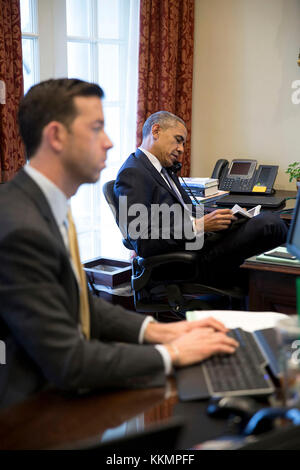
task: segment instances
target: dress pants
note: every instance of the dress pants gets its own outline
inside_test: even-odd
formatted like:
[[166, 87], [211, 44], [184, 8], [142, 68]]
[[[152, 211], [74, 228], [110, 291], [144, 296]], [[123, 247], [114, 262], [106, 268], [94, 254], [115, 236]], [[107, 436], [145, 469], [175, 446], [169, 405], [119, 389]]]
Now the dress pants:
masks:
[[243, 263], [245, 259], [276, 247], [286, 242], [287, 232], [287, 227], [284, 221], [278, 215], [271, 212], [262, 212], [261, 214], [251, 219], [240, 219], [232, 223], [228, 229], [219, 232], [215, 232], [207, 234], [203, 247], [199, 252], [199, 281], [205, 284], [221, 286], [231, 285], [240, 280], [241, 272], [238, 268]]

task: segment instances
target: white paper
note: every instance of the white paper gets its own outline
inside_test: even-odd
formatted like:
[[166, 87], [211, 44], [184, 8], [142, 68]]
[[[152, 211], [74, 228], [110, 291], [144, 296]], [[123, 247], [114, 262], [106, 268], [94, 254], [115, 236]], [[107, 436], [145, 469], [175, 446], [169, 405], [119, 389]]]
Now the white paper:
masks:
[[219, 180], [217, 179], [206, 177], [186, 177], [183, 179], [187, 182], [188, 186], [189, 184], [192, 185], [194, 184], [197, 185], [201, 187], [207, 187], [211, 186], [218, 185]]
[[256, 261], [262, 262], [265, 263], [270, 263], [279, 265], [292, 266], [299, 266], [300, 264], [300, 260], [298, 259], [288, 259], [269, 256], [266, 254], [276, 251], [284, 253], [288, 253], [287, 248], [282, 246], [278, 246], [278, 247], [272, 249], [261, 254], [256, 256]]
[[223, 323], [228, 329], [241, 328], [251, 332], [262, 329], [273, 328], [279, 320], [289, 317], [284, 314], [273, 312], [250, 312], [242, 311], [212, 310], [210, 311], [199, 311], [187, 312], [186, 315], [188, 321], [201, 320], [208, 317], [213, 317]]
[[[288, 253], [288, 251], [286, 247], [281, 245], [280, 246], [273, 248], [272, 249], [265, 252], [266, 253], [271, 253], [275, 251], [283, 252], [284, 253]], [[257, 255], [260, 256], [262, 255]]]
[[250, 218], [254, 217], [260, 213], [261, 205], [258, 205], [252, 208], [247, 211], [241, 207], [237, 204], [236, 204], [232, 207], [232, 211], [234, 215], [239, 215], [239, 214], [245, 217]]

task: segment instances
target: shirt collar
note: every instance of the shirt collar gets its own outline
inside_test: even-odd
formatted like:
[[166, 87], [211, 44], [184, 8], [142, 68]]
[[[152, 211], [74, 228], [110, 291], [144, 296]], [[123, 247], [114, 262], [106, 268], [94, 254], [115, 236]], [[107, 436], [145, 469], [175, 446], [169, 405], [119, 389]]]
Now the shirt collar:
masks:
[[153, 155], [153, 154], [141, 147], [139, 147], [139, 151], [140, 149], [148, 158], [154, 167], [156, 168], [159, 173], [161, 173], [162, 167], [161, 163], [160, 162], [157, 157]]
[[47, 200], [49, 204], [57, 224], [59, 228], [66, 218], [68, 209], [68, 200], [64, 193], [51, 181], [44, 175], [34, 168], [29, 164], [25, 165], [24, 169], [28, 175], [32, 178], [39, 187], [43, 193]]

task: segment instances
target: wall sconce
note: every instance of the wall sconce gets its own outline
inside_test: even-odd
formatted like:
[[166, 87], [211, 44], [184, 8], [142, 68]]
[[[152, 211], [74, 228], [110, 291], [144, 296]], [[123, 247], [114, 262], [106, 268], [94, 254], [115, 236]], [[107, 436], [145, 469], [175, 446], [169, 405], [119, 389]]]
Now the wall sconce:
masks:
[[300, 68], [300, 50], [299, 53], [297, 63]]

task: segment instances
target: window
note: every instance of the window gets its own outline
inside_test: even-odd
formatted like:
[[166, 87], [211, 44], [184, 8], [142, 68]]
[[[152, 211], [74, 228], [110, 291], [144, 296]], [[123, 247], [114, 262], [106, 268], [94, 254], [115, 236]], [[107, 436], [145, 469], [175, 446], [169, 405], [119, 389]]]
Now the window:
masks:
[[26, 93], [33, 84], [39, 81], [39, 70], [38, 47], [38, 43], [39, 39], [37, 21], [37, 4], [36, 0], [21, 0], [20, 4], [21, 8], [21, 18], [22, 40], [23, 67], [24, 87], [24, 93]]
[[77, 229], [82, 261], [99, 256], [128, 259], [129, 253], [122, 245], [122, 237], [102, 193], [102, 187], [105, 182], [115, 178], [122, 163], [135, 148], [138, 56], [139, 0], [21, 0], [24, 77], [26, 82], [25, 91], [33, 84], [40, 80], [66, 76], [99, 83], [106, 95], [103, 101], [106, 131], [115, 146], [108, 152], [107, 167], [101, 174], [100, 181], [94, 185], [83, 185], [72, 199], [72, 210]]
[[[102, 187], [105, 181], [115, 178], [118, 170], [124, 160], [135, 147], [136, 91], [133, 95], [135, 100], [128, 101], [128, 87], [135, 89], [137, 80], [129, 79], [130, 69], [135, 69], [137, 75], [138, 13], [138, 2], [130, 0], [66, 0], [67, 33], [68, 76], [82, 79], [99, 83], [105, 92], [104, 109], [106, 131], [115, 145], [108, 153], [107, 168], [102, 172], [100, 181], [93, 186], [87, 184], [81, 188], [76, 196], [72, 198], [72, 209], [77, 228], [82, 259], [88, 259], [101, 255], [124, 258], [128, 258], [129, 252], [123, 247], [120, 234], [109, 208], [105, 202], [102, 193]], [[135, 54], [133, 59], [131, 40], [134, 35]], [[128, 108], [130, 104], [132, 118], [128, 118]], [[125, 140], [130, 143], [130, 149], [126, 149]]]

